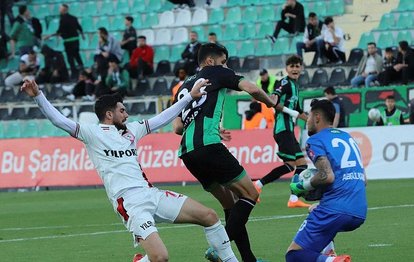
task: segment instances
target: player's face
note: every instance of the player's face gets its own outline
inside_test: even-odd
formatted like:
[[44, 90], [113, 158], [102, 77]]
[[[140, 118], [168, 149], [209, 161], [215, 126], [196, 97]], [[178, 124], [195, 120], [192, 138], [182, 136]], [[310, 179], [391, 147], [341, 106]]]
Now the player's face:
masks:
[[389, 111], [393, 110], [395, 106], [395, 100], [393, 99], [386, 99], [385, 102], [386, 106]]
[[311, 136], [317, 133], [317, 130], [315, 120], [315, 116], [314, 112], [311, 111], [308, 116], [307, 125], [308, 135]]
[[226, 61], [227, 63], [227, 58], [225, 54], [220, 55], [222, 56], [214, 57], [208, 57], [206, 61], [207, 65], [213, 66], [217, 66], [220, 65], [224, 67], [227, 67]]
[[119, 130], [126, 130], [126, 126], [125, 124], [127, 120], [128, 116], [125, 106], [122, 103], [118, 102], [116, 107], [113, 113], [113, 120], [112, 118], [113, 123], [117, 128]]
[[288, 73], [289, 78], [296, 80], [299, 78], [302, 67], [301, 64], [297, 63], [298, 64], [291, 64], [286, 67], [287, 75]]

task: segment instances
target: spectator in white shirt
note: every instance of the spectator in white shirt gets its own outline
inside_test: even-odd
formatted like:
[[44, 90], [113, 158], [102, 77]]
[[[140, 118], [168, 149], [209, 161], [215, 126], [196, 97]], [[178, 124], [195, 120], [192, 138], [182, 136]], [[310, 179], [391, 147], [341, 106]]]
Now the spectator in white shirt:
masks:
[[377, 80], [378, 74], [382, 71], [383, 65], [382, 57], [377, 53], [376, 43], [371, 42], [367, 44], [368, 46], [368, 51], [367, 55], [363, 57], [359, 64], [357, 72], [355, 76], [351, 81], [351, 85], [354, 87], [358, 87], [360, 85], [365, 83], [365, 87], [370, 87], [373, 82]]
[[308, 18], [308, 23], [305, 28], [304, 39], [303, 37], [303, 42], [297, 42], [296, 44], [297, 52], [298, 56], [303, 57], [303, 51], [308, 52], [312, 52], [312, 51], [316, 52], [317, 60], [317, 65], [322, 65], [323, 63], [322, 58], [324, 46], [324, 42], [323, 38], [322, 31], [325, 30], [326, 26], [324, 26], [323, 22], [319, 20], [315, 12], [310, 12]]
[[340, 64], [345, 62], [345, 51], [344, 44], [343, 31], [340, 27], [336, 27], [332, 17], [327, 17], [324, 22], [327, 28], [323, 32], [323, 37], [325, 44], [325, 55], [331, 63], [335, 63]]
[[33, 80], [37, 74], [38, 71], [40, 66], [40, 61], [38, 57], [37, 56], [35, 51], [31, 50], [20, 58], [20, 63], [18, 71], [8, 76], [5, 80], [5, 85], [7, 89], [10, 89], [20, 84], [23, 80], [27, 78], [28, 79]]

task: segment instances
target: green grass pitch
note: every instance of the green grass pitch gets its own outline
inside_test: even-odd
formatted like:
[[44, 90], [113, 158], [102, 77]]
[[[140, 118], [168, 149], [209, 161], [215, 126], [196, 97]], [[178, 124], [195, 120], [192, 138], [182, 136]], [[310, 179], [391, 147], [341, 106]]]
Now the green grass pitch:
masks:
[[[0, 193], [0, 261], [5, 262], [34, 261], [48, 262], [63, 261], [91, 262], [114, 261], [131, 261], [134, 253], [142, 250], [133, 248], [132, 237], [125, 229], [111, 207], [103, 189], [52, 191], [17, 193]], [[414, 179], [369, 181], [368, 188], [369, 211], [367, 220], [363, 226], [355, 232], [339, 234], [336, 239], [336, 248], [338, 253], [352, 254], [353, 261], [359, 262], [374, 261], [412, 261], [412, 252], [414, 229], [414, 202], [411, 195], [414, 185]], [[284, 261], [284, 254], [294, 235], [306, 215], [306, 209], [287, 209], [286, 204], [289, 193], [287, 182], [278, 182], [265, 187], [261, 197], [262, 201], [253, 211], [248, 226], [253, 249], [257, 256], [272, 262], [277, 261]], [[205, 261], [203, 255], [207, 244], [201, 227], [189, 225], [158, 224], [159, 231], [169, 251], [170, 261], [177, 262]], [[223, 218], [223, 213], [217, 202], [197, 185], [183, 187], [179, 186], [170, 186], [166, 188], [188, 195], [204, 204], [217, 210], [219, 216]]]

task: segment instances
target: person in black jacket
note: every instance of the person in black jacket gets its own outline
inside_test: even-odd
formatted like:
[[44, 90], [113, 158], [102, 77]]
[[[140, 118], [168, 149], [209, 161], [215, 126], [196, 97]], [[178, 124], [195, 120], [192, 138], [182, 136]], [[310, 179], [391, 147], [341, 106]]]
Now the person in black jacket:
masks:
[[[277, 22], [276, 27], [272, 36], [267, 34], [266, 38], [270, 39], [274, 44], [277, 39], [281, 29], [283, 29], [289, 33], [292, 34], [299, 32], [304, 32], [305, 26], [305, 22], [304, 9], [303, 5], [295, 0], [287, 0], [285, 5], [283, 7], [281, 14], [281, 20]], [[286, 22], [286, 18], [288, 21]]]
[[192, 75], [195, 73], [198, 66], [198, 51], [202, 44], [198, 42], [198, 36], [197, 32], [191, 31], [190, 34], [190, 42], [182, 53], [181, 55], [182, 59], [186, 60], [186, 70], [188, 73], [188, 75]]
[[133, 51], [137, 46], [137, 34], [135, 29], [132, 25], [134, 21], [133, 17], [129, 16], [125, 16], [125, 23], [126, 29], [125, 29], [123, 34], [123, 38], [121, 42], [121, 48], [125, 50], [129, 53], [129, 57], [131, 57]]
[[41, 50], [42, 55], [43, 54], [45, 62], [45, 66], [40, 72], [36, 79], [36, 82], [41, 83], [57, 83], [67, 81], [69, 77], [68, 71], [65, 63], [63, 55], [61, 52], [53, 50], [53, 49], [46, 45], [44, 45]]
[[385, 49], [385, 53], [383, 63], [383, 71], [379, 73], [378, 78], [378, 80], [381, 86], [386, 86], [397, 79], [398, 75], [397, 72], [394, 68], [397, 62], [396, 58], [394, 57], [393, 50], [390, 46]]
[[12, 9], [14, 2], [13, 0], [1, 0], [0, 3], [0, 33], [1, 35], [5, 35], [6, 34], [5, 27], [5, 18], [7, 14], [9, 20], [9, 24], [12, 25], [14, 20], [13, 12]]
[[317, 65], [322, 65], [322, 57], [325, 44], [324, 43], [323, 37], [321, 34], [323, 27], [324, 23], [318, 19], [316, 13], [310, 11], [308, 18], [309, 21], [306, 27], [303, 41], [296, 43], [297, 52], [298, 56], [303, 57], [303, 51], [308, 52], [315, 51], [317, 58]]
[[407, 84], [409, 80], [414, 80], [414, 54], [413, 50], [409, 47], [409, 45], [407, 41], [400, 41], [399, 44], [399, 52], [397, 56], [397, 62], [395, 66], [394, 64], [394, 68], [397, 73], [397, 79], [401, 81], [402, 84]]
[[[71, 78], [76, 80], [79, 70], [83, 68], [83, 62], [80, 55], [79, 50], [79, 32], [82, 36], [82, 39], [85, 40], [85, 38], [82, 27], [79, 23], [77, 18], [69, 13], [69, 6], [65, 4], [62, 4], [59, 9], [60, 15], [59, 27], [56, 33], [45, 37], [45, 40], [53, 36], [61, 36], [63, 40], [68, 62], [70, 66], [71, 72]], [[75, 65], [75, 59], [77, 64], [77, 68]]]

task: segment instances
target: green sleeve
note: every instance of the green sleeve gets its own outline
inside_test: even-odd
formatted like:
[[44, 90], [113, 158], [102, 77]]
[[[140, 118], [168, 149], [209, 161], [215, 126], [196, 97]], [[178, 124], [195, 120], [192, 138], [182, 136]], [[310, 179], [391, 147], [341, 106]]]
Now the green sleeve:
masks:
[[122, 79], [122, 84], [119, 88], [123, 89], [127, 89], [129, 86], [130, 79], [129, 74], [127, 71], [128, 70], [123, 70], [121, 75]]
[[21, 29], [21, 23], [20, 23], [17, 21], [13, 24], [10, 34], [11, 39], [16, 40], [16, 38], [18, 34]]
[[113, 83], [112, 82], [112, 78], [110, 74], [108, 74], [105, 80], [105, 84], [109, 87], [110, 87], [114, 86], [112, 85]]

